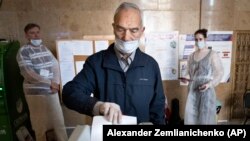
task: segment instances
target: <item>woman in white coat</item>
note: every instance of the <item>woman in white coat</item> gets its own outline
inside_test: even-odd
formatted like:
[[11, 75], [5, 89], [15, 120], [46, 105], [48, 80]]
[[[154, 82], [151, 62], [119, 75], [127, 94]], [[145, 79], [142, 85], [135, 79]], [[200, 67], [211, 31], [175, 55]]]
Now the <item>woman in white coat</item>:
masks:
[[182, 82], [187, 83], [189, 80], [188, 91], [188, 97], [186, 103], [185, 111], [184, 124], [193, 124], [200, 125], [217, 124], [216, 117], [216, 97], [215, 88], [220, 82], [222, 78], [223, 74], [223, 69], [221, 61], [219, 56], [216, 52], [211, 49], [209, 49], [206, 43], [207, 37], [207, 29], [200, 29], [195, 32], [195, 45], [198, 49], [188, 57], [188, 74], [186, 79], [181, 79]]

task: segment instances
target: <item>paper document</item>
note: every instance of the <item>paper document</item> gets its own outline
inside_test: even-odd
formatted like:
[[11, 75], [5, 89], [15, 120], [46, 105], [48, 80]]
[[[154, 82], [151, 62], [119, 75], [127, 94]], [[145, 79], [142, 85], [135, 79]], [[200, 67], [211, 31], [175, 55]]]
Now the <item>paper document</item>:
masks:
[[[91, 141], [103, 141], [103, 125], [112, 125], [112, 122], [107, 121], [107, 119], [103, 116], [94, 116], [93, 119], [91, 133]], [[132, 116], [127, 116], [123, 115], [122, 118], [122, 122], [117, 125], [136, 125], [137, 123], [137, 118]]]

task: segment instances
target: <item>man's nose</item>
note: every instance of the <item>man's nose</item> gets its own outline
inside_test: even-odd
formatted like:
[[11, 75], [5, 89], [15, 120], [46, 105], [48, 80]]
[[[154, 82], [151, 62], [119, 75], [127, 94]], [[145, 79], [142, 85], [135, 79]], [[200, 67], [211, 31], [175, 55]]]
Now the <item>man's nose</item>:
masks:
[[126, 30], [124, 33], [123, 37], [122, 38], [123, 41], [129, 41], [133, 40], [131, 33], [129, 30]]
[[36, 37], [34, 38], [40, 38], [40, 36], [37, 32], [34, 36]]

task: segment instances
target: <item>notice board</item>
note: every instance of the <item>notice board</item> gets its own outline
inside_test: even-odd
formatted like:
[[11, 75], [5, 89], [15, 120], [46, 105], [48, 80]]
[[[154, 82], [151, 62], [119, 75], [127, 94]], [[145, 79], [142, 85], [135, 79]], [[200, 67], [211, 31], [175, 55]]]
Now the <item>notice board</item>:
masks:
[[113, 43], [114, 39], [112, 39], [112, 36], [84, 36], [83, 39], [67, 40], [57, 40], [56, 43], [56, 48], [58, 63], [59, 61], [60, 73], [61, 80], [60, 83], [60, 94], [62, 91], [62, 89], [65, 84], [69, 81], [70, 81], [74, 78], [76, 74], [80, 72], [87, 58], [91, 55], [102, 50], [103, 50], [107, 49], [109, 45]]

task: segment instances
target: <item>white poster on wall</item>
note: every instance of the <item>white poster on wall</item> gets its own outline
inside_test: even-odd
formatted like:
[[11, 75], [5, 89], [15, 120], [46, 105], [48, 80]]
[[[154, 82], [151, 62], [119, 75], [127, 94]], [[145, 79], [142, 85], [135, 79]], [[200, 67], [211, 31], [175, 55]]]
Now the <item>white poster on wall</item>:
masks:
[[67, 82], [72, 80], [74, 78], [75, 74], [74, 62], [72, 61], [62, 61], [64, 62], [60, 62], [60, 67], [61, 79], [61, 83], [63, 87]]
[[79, 40], [75, 40], [77, 41], [72, 41], [71, 43], [71, 47], [73, 50], [73, 55], [84, 55], [88, 56], [93, 54], [93, 41], [87, 41]]
[[83, 68], [83, 64], [84, 66], [85, 61], [75, 61], [75, 67], [76, 71], [75, 71], [77, 75]]
[[153, 33], [148, 33], [145, 35], [146, 39], [145, 46], [145, 53], [146, 53], [153, 57], [158, 63], [160, 68], [162, 79], [163, 80], [177, 80], [178, 76], [178, 31], [173, 31], [173, 32]]
[[106, 50], [109, 46], [109, 41], [107, 40], [99, 40], [94, 42], [95, 46], [95, 52], [100, 52], [98, 51]]
[[213, 31], [208, 33], [207, 45], [217, 52], [219, 55], [222, 61], [222, 63], [224, 70], [224, 75], [221, 81], [222, 82], [229, 82], [230, 78], [231, 61], [232, 55], [232, 45], [233, 47], [232, 41], [233, 31]]
[[61, 42], [57, 42], [58, 50], [57, 49], [58, 53], [58, 56], [59, 62], [64, 61], [73, 61], [73, 49], [71, 43], [72, 42], [66, 41], [59, 41]]
[[195, 51], [195, 44], [194, 35], [192, 34], [187, 34], [183, 35], [184, 34], [180, 35], [179, 36], [179, 60], [184, 60], [188, 59], [188, 56]]
[[71, 81], [74, 77], [81, 69], [84, 63], [83, 61], [75, 62], [74, 61], [74, 56], [77, 55], [83, 55], [88, 56], [93, 54], [93, 41], [83, 40], [65, 40], [61, 41], [57, 41], [57, 47], [59, 62], [60, 67], [61, 81], [62, 87], [69, 81]]

